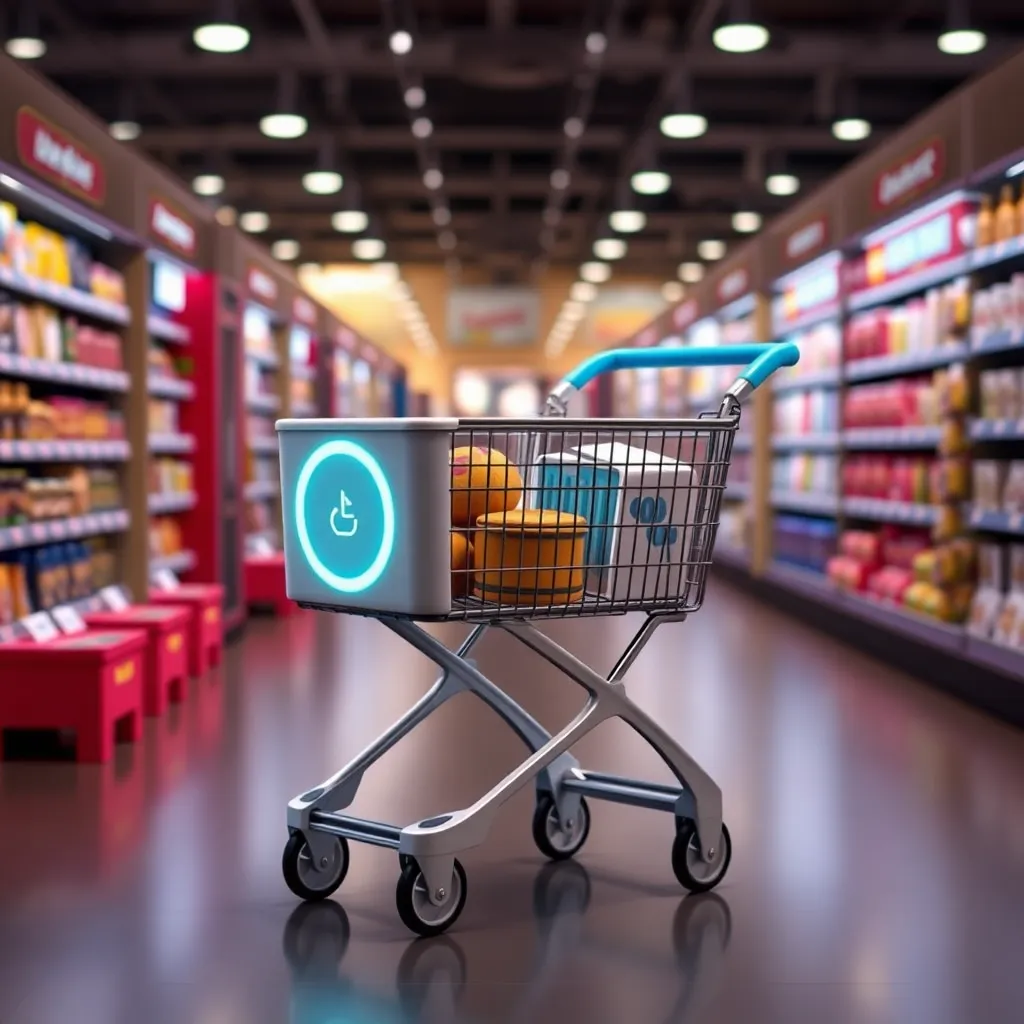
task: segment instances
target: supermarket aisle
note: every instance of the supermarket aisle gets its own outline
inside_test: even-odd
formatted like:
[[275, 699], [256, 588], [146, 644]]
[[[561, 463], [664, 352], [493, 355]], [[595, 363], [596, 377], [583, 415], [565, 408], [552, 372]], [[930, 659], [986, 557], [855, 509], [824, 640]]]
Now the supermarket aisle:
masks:
[[[0, 771], [0, 1023], [32, 1024], [72, 1018], [79, 1024], [389, 1021], [786, 1022], [957, 1024], [967, 1021], [1010, 1022], [1024, 999], [1020, 967], [1024, 946], [1024, 745], [1019, 734], [884, 669], [717, 583], [704, 612], [684, 627], [666, 627], [631, 673], [632, 693], [677, 732], [722, 782], [735, 852], [731, 873], [716, 896], [683, 899], [669, 868], [670, 821], [653, 813], [600, 805], [581, 863], [545, 868], [529, 837], [530, 796], [522, 793], [507, 809], [489, 843], [466, 858], [470, 893], [466, 911], [450, 937], [412, 944], [394, 912], [395, 857], [382, 851], [354, 847], [352, 869], [335, 902], [300, 910], [279, 877], [286, 799], [330, 773], [425, 689], [432, 673], [375, 624], [309, 615], [285, 623], [257, 623], [179, 716], [148, 726], [147, 742], [108, 770], [6, 763]], [[398, 822], [466, 804], [520, 757], [518, 743], [467, 697], [448, 706], [366, 777], [354, 810]], [[578, 692], [496, 635], [480, 650], [480, 667], [507, 682], [550, 728], [578, 706]], [[664, 770], [627, 730], [608, 724], [578, 752], [586, 765], [663, 778]], [[600, 665], [608, 665], [631, 625], [565, 623], [552, 630]]]

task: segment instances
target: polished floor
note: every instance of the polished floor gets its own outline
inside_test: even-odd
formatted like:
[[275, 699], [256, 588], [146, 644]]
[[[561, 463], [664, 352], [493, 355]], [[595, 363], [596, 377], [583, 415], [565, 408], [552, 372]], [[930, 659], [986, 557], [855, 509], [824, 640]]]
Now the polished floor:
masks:
[[[406, 1021], [616, 1024], [1012, 1024], [1024, 1021], [1024, 736], [888, 669], [715, 582], [705, 610], [685, 625], [663, 627], [628, 676], [631, 694], [671, 729], [722, 784], [734, 851], [730, 874], [714, 895], [683, 898], [669, 866], [671, 820], [653, 812], [593, 804], [593, 832], [577, 863], [546, 867], [530, 840], [531, 793], [513, 798], [487, 844], [465, 856], [470, 896], [461, 919], [446, 938], [413, 942], [395, 913], [396, 857], [385, 851], [356, 847], [346, 884], [327, 904], [298, 906], [279, 876], [286, 801], [337, 769], [416, 698], [434, 678], [430, 666], [375, 623], [310, 614], [285, 622], [258, 621], [178, 713], [148, 725], [144, 742], [104, 769], [9, 761], [0, 766], [0, 1024], [363, 1024]], [[364, 781], [353, 812], [401, 823], [468, 804], [523, 756], [518, 743], [474, 698], [462, 695], [404, 740]], [[555, 729], [580, 705], [581, 693], [507, 638], [495, 633], [479, 649], [478, 664]], [[601, 726], [577, 751], [584, 766], [666, 780], [665, 768], [625, 726]], [[632, 630], [627, 620], [553, 625], [550, 632], [598, 667], [608, 667]]]

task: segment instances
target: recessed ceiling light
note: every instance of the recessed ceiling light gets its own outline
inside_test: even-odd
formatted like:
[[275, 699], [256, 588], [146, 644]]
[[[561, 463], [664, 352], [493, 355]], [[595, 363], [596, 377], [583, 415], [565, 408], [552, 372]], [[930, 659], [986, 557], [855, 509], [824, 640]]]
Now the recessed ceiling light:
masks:
[[439, 206], [434, 208], [432, 215], [434, 223], [439, 226], [446, 226], [451, 223], [452, 217], [451, 212], [449, 208], [445, 206]]
[[141, 133], [141, 126], [138, 122], [130, 120], [118, 120], [110, 123], [108, 129], [110, 134], [115, 140], [123, 142], [133, 141], [138, 138]]
[[587, 52], [593, 55], [600, 55], [604, 53], [607, 47], [607, 38], [602, 32], [593, 32], [588, 34], [585, 40], [585, 48]]
[[984, 32], [972, 29], [958, 29], [944, 32], [938, 37], [937, 45], [941, 52], [951, 55], [970, 55], [981, 51], [987, 44], [987, 38]]
[[568, 187], [570, 180], [569, 172], [563, 168], [558, 168], [551, 172], [550, 179], [550, 183], [552, 188], [558, 191], [562, 191]]
[[343, 186], [343, 177], [339, 172], [328, 170], [319, 170], [305, 173], [302, 179], [303, 186], [307, 192], [317, 195], [328, 195], [338, 193]]
[[580, 269], [580, 277], [585, 281], [598, 284], [608, 281], [611, 276], [612, 270], [610, 266], [606, 263], [593, 261], [583, 263]]
[[297, 258], [300, 251], [300, 247], [298, 241], [291, 239], [281, 239], [274, 242], [271, 248], [271, 252], [274, 258], [283, 261], [291, 261]]
[[769, 175], [765, 184], [766, 190], [771, 194], [778, 196], [790, 196], [796, 193], [799, 189], [800, 185], [799, 178], [793, 174], [781, 173]]
[[44, 56], [47, 51], [47, 47], [44, 39], [34, 36], [18, 36], [7, 39], [5, 43], [5, 49], [10, 57], [21, 60], [35, 60]]
[[733, 53], [751, 53], [763, 49], [769, 42], [770, 34], [764, 26], [758, 24], [745, 22], [737, 22], [723, 25], [714, 30], [713, 37], [714, 46], [723, 51]]
[[423, 182], [425, 187], [433, 191], [441, 188], [444, 182], [444, 175], [438, 168], [430, 168], [423, 174]]
[[621, 258], [626, 254], [627, 248], [626, 242], [621, 239], [615, 238], [603, 238], [594, 242], [593, 249], [594, 255], [601, 260], [616, 260]]
[[577, 281], [572, 286], [570, 290], [570, 296], [572, 300], [579, 302], [590, 302], [597, 296], [597, 287], [592, 283], [584, 281]]
[[862, 118], [851, 117], [836, 120], [832, 125], [832, 133], [837, 140], [855, 142], [868, 138], [872, 130], [870, 122]]
[[368, 215], [364, 212], [356, 210], [337, 211], [332, 217], [331, 221], [333, 229], [342, 233], [359, 233], [367, 228], [369, 221]]
[[681, 281], [690, 284], [695, 284], [701, 281], [704, 277], [705, 269], [701, 263], [697, 262], [684, 262], [678, 266], [678, 275]]
[[223, 54], [235, 53], [244, 49], [250, 42], [250, 32], [243, 26], [232, 23], [211, 23], [197, 27], [193, 34], [193, 41], [197, 47], [208, 52]]
[[732, 226], [735, 231], [739, 233], [753, 233], [759, 230], [762, 224], [762, 218], [759, 213], [752, 211], [738, 211], [732, 215]]
[[297, 269], [300, 275], [314, 275], [320, 273], [322, 269], [321, 264], [314, 262], [306, 262], [299, 265]]
[[667, 192], [671, 186], [671, 178], [667, 173], [659, 171], [641, 171], [634, 174], [631, 179], [632, 188], [639, 194], [650, 195], [658, 195]]
[[268, 230], [270, 222], [269, 216], [266, 212], [260, 211], [247, 211], [240, 214], [238, 222], [239, 226], [244, 232], [258, 234]]
[[577, 139], [581, 137], [584, 131], [584, 123], [580, 117], [570, 117], [564, 123], [563, 128], [566, 136], [572, 139]]
[[404, 101], [407, 107], [414, 110], [418, 110], [424, 106], [426, 99], [425, 91], [422, 87], [414, 86], [407, 89], [404, 94]]
[[692, 139], [700, 137], [706, 133], [708, 126], [707, 119], [702, 115], [691, 113], [677, 113], [664, 116], [660, 123], [660, 130], [664, 136], [675, 139]]
[[261, 118], [259, 124], [261, 132], [269, 138], [280, 139], [295, 139], [304, 135], [308, 127], [307, 119], [301, 115], [293, 113], [274, 113]]
[[412, 123], [411, 129], [413, 134], [416, 138], [423, 139], [429, 138], [433, 131], [433, 125], [430, 119], [426, 117], [417, 117]]
[[215, 174], [200, 174], [193, 178], [192, 185], [193, 191], [197, 194], [201, 196], [209, 197], [218, 195], [224, 191], [225, 185], [225, 180], [221, 175]]
[[674, 281], [664, 282], [661, 288], [661, 294], [664, 300], [671, 303], [681, 301], [685, 294], [685, 288], [680, 282]]
[[397, 55], [404, 55], [409, 53], [413, 46], [413, 39], [410, 33], [404, 30], [400, 30], [392, 33], [389, 39], [389, 46], [392, 52]]
[[215, 218], [219, 224], [226, 227], [230, 227], [235, 225], [237, 218], [237, 211], [232, 205], [225, 205], [218, 208], [215, 214]]
[[697, 249], [699, 256], [706, 261], [714, 261], [719, 260], [724, 257], [726, 250], [726, 246], [723, 241], [716, 239], [709, 239], [699, 242]]
[[634, 233], [643, 230], [647, 221], [647, 217], [642, 211], [634, 210], [616, 210], [610, 214], [609, 221], [611, 228], [615, 231], [622, 233]]
[[387, 250], [384, 241], [374, 238], [362, 238], [354, 241], [352, 247], [353, 256], [358, 259], [372, 261], [381, 259]]

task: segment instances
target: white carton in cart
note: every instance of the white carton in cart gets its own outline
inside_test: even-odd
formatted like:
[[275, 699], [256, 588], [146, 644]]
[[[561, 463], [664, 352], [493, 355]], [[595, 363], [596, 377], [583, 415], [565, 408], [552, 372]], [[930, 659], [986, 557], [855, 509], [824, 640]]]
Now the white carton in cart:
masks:
[[613, 601], [671, 599], [680, 593], [695, 509], [691, 467], [663, 455], [620, 442], [577, 447], [567, 452], [544, 456], [536, 491], [540, 508], [553, 508], [583, 516], [589, 524], [585, 557], [588, 566], [586, 592]]

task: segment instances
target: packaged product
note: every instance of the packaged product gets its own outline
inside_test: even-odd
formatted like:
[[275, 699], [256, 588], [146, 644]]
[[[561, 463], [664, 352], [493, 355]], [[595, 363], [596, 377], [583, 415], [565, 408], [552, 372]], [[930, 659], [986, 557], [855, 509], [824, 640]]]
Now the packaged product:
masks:
[[1000, 507], [1006, 463], [994, 460], [975, 460], [972, 465], [972, 486], [974, 507], [978, 510], [984, 512], [998, 511]]
[[1002, 494], [1002, 510], [1012, 514], [1024, 512], [1024, 462], [1018, 461], [1012, 461], [1009, 466]]

